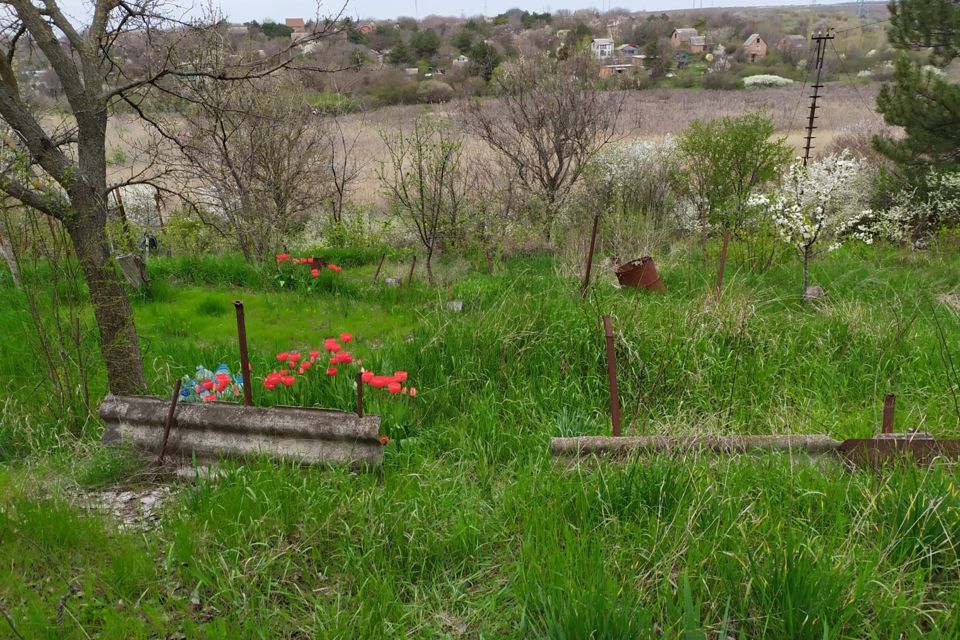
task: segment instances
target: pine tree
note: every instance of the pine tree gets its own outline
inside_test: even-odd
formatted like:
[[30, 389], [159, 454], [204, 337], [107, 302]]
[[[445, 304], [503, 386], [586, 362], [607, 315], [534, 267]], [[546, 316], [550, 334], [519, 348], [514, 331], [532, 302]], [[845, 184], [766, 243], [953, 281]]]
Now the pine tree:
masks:
[[[899, 138], [877, 137], [874, 142], [878, 149], [897, 164], [900, 177], [910, 180], [932, 168], [942, 171], [960, 171], [960, 85], [954, 84], [939, 71], [938, 67], [947, 66], [960, 52], [960, 4], [951, 0], [900, 0], [890, 4], [891, 24], [889, 35], [891, 43], [902, 51], [897, 59], [892, 83], [883, 86], [877, 99], [877, 104], [887, 123], [905, 128], [905, 136]], [[926, 64], [912, 60], [906, 50], [929, 49]]]

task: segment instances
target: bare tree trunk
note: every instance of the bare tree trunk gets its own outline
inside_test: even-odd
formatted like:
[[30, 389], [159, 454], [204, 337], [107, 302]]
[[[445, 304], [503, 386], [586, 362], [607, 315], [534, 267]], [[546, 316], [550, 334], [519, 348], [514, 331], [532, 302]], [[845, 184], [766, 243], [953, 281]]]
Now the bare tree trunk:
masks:
[[426, 260], [426, 269], [428, 277], [428, 281], [431, 285], [434, 284], [434, 276], [432, 270], [432, 264], [433, 248], [427, 251]]
[[97, 199], [88, 193], [81, 195], [71, 194], [77, 214], [65, 223], [88, 286], [90, 298], [100, 336], [101, 350], [107, 371], [107, 379], [110, 392], [119, 395], [129, 395], [145, 393], [147, 387], [131, 305], [112, 262], [105, 241], [102, 224], [97, 223], [106, 219], [106, 202], [97, 203]]
[[809, 247], [804, 247], [803, 260], [803, 291], [805, 297], [809, 286], [809, 263], [810, 251]]
[[19, 271], [15, 255], [5, 233], [4, 222], [0, 218], [0, 255], [8, 266], [15, 286], [18, 288], [22, 287]]

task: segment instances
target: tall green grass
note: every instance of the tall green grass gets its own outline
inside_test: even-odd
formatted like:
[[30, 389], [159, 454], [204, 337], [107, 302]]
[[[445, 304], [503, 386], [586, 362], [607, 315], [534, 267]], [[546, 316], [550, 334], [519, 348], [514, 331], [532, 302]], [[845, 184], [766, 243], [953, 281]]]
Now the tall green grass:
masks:
[[[669, 292], [660, 296], [611, 288], [601, 274], [584, 302], [550, 256], [509, 261], [495, 276], [473, 274], [447, 288], [374, 286], [371, 273], [345, 269], [343, 291], [272, 290], [256, 279], [204, 284], [185, 272], [152, 272], [157, 290], [134, 306], [153, 391], [166, 394], [172, 381], [198, 364], [237, 366], [232, 299], [245, 300], [258, 404], [289, 403], [352, 409], [352, 379], [312, 372], [289, 391], [268, 393], [259, 382], [284, 349], [307, 349], [345, 330], [356, 336], [351, 348], [374, 371], [408, 370], [417, 399], [367, 393], [368, 410], [383, 415], [383, 431], [391, 436], [382, 472], [363, 474], [257, 461], [227, 464], [224, 478], [185, 484], [156, 530], [117, 533], [110, 522], [70, 505], [64, 482], [98, 486], [131, 474], [129, 460], [34, 436], [49, 425], [30, 421], [39, 401], [16, 381], [26, 355], [17, 336], [0, 335], [9, 391], [0, 442], [18, 441], [0, 475], [0, 599], [23, 637], [152, 637], [181, 633], [191, 638], [380, 637], [653, 638], [954, 638], [960, 633], [960, 488], [951, 466], [849, 471], [837, 464], [780, 457], [653, 457], [621, 465], [564, 466], [549, 460], [550, 436], [609, 432], [602, 313], [614, 317], [626, 433], [825, 433], [839, 438], [869, 436], [878, 430], [883, 393], [898, 392], [898, 429], [918, 427], [946, 437], [960, 431], [952, 399], [954, 385], [931, 314], [936, 309], [948, 347], [960, 355], [960, 317], [937, 297], [960, 287], [955, 257], [848, 248], [815, 265], [815, 274], [829, 298], [814, 308], [799, 301], [797, 265], [785, 262], [761, 274], [731, 266], [722, 298], [715, 299], [713, 264], [679, 254], [657, 260]], [[19, 322], [15, 308], [0, 308], [0, 322]], [[464, 303], [461, 314], [444, 306], [451, 295]]]

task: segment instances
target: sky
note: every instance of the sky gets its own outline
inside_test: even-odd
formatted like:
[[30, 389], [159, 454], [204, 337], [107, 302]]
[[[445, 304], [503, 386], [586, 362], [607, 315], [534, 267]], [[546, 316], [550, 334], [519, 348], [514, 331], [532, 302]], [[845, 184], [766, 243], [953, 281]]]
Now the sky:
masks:
[[[701, 6], [705, 8], [731, 6], [772, 6], [826, 4], [831, 3], [806, 0], [645, 0], [637, 2], [610, 0], [463, 0], [455, 4], [447, 0], [349, 0], [345, 11], [350, 17], [384, 19], [402, 16], [424, 17], [433, 14], [447, 16], [471, 16], [480, 14], [492, 16], [514, 7], [537, 12], [562, 10], [623, 8], [632, 11], [659, 11], [673, 9], [690, 9]], [[267, 18], [281, 23], [285, 17], [314, 17], [317, 12], [317, 3], [309, 0], [213, 0], [231, 22], [262, 21]], [[70, 15], [78, 18], [89, 13], [90, 0], [60, 0], [60, 5]], [[343, 0], [322, 0], [321, 15], [336, 14], [343, 5]], [[199, 1], [197, 5], [204, 5], [206, 1]]]

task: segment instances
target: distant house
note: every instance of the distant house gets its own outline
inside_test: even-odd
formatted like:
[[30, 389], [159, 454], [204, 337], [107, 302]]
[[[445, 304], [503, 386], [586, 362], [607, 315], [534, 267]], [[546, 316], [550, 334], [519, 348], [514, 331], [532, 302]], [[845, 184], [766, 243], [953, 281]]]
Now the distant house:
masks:
[[306, 30], [305, 22], [303, 18], [285, 18], [285, 25], [293, 30], [294, 33], [304, 33]]
[[695, 36], [690, 39], [690, 43], [689, 48], [690, 53], [701, 54], [706, 52], [707, 48], [706, 36]]
[[777, 48], [780, 52], [788, 54], [795, 53], [800, 53], [804, 51], [808, 48], [808, 39], [802, 35], [788, 35], [781, 38], [777, 45]]
[[672, 48], [677, 49], [689, 50], [691, 45], [691, 39], [699, 37], [697, 29], [691, 28], [678, 28], [673, 31], [670, 40]]
[[594, 38], [591, 43], [591, 51], [594, 58], [601, 59], [612, 57], [614, 44], [613, 40], [609, 38]]
[[602, 78], [607, 78], [616, 75], [625, 75], [633, 72], [635, 68], [633, 64], [609, 64], [600, 66], [599, 77]]
[[754, 33], [743, 43], [743, 47], [747, 61], [752, 63], [765, 58], [767, 54], [767, 45], [759, 33]]
[[454, 58], [452, 63], [454, 67], [458, 67], [466, 65], [469, 63], [469, 58], [466, 56], [461, 54]]
[[638, 53], [638, 49], [634, 45], [628, 44], [624, 44], [616, 48], [618, 53], [622, 56], [626, 57], [635, 55]]
[[416, 67], [411, 67], [407, 68], [404, 68], [404, 73], [409, 76], [417, 76], [419, 73], [419, 69]]

